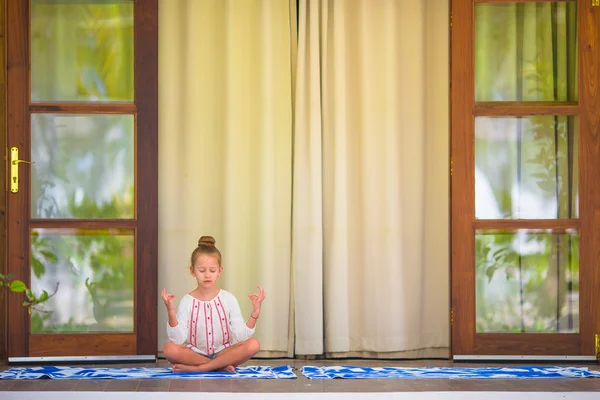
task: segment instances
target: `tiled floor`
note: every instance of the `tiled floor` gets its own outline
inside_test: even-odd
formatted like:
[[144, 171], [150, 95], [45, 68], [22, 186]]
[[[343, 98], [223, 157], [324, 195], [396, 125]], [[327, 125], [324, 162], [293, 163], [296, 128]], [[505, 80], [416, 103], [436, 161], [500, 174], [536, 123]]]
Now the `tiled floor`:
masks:
[[[416, 367], [437, 366], [460, 366], [464, 367], [479, 366], [507, 366], [507, 364], [478, 364], [456, 363], [445, 360], [402, 360], [394, 361], [372, 360], [317, 360], [313, 361], [282, 359], [257, 360], [250, 361], [247, 365], [267, 365], [271, 366], [290, 365], [295, 368], [298, 379], [288, 380], [244, 380], [240, 379], [162, 380], [52, 380], [48, 379], [26, 381], [0, 380], [0, 391], [100, 391], [177, 392], [255, 392], [290, 393], [301, 392], [305, 393], [316, 392], [381, 392], [446, 391], [529, 391], [534, 392], [545, 391], [562, 392], [583, 391], [600, 392], [600, 378], [502, 380], [498, 379], [475, 380], [412, 379], [396, 380], [310, 380], [301, 375], [299, 369], [305, 365], [340, 365]], [[168, 361], [160, 360], [156, 363], [148, 364], [138, 364], [100, 365], [106, 367], [169, 367]], [[579, 365], [567, 364], [571, 366], [584, 366], [594, 370], [600, 370], [600, 364], [583, 364]], [[12, 366], [0, 365], [0, 370], [5, 370]]]

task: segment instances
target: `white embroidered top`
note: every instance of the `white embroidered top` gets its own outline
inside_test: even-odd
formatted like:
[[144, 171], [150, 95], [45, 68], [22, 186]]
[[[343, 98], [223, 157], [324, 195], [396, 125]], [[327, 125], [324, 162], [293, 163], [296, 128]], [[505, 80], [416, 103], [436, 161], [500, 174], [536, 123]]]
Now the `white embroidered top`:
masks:
[[210, 301], [201, 301], [186, 293], [179, 305], [177, 315], [178, 325], [171, 327], [167, 321], [167, 331], [169, 340], [177, 344], [185, 344], [189, 348], [198, 353], [206, 356], [210, 356], [232, 345], [249, 339], [254, 333], [255, 329], [248, 328], [241, 314], [240, 306], [234, 295], [220, 288], [219, 294]]

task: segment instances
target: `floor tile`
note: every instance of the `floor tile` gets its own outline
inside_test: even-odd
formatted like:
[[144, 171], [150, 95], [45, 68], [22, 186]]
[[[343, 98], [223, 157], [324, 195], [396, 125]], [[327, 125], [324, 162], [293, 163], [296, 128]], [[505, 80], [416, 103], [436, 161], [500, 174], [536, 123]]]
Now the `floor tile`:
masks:
[[133, 391], [137, 391], [138, 387], [140, 384], [140, 380], [130, 379], [120, 379], [116, 380], [110, 380], [108, 384], [103, 391], [121, 391], [126, 392]]
[[4, 391], [8, 390], [14, 385], [16, 381], [14, 380], [0, 380], [0, 391]]
[[103, 391], [108, 385], [111, 381], [110, 379], [106, 379], [96, 380], [97, 379], [89, 380], [79, 380], [73, 389], [75, 391]]
[[62, 380], [49, 380], [48, 384], [44, 387], [44, 391], [72, 391], [75, 387], [79, 381], [77, 380], [66, 380], [60, 379]]
[[201, 392], [201, 380], [174, 379], [170, 381], [169, 391], [178, 392]]
[[139, 386], [137, 387], [137, 391], [156, 392], [168, 391], [171, 383], [170, 379], [145, 379], [141, 380]]
[[263, 387], [263, 379], [230, 379], [230, 392], [247, 392], [254, 393], [261, 392]]
[[39, 391], [44, 390], [46, 385], [51, 381], [46, 379], [42, 379], [40, 380], [20, 380], [15, 382], [13, 386], [8, 390], [12, 391]]

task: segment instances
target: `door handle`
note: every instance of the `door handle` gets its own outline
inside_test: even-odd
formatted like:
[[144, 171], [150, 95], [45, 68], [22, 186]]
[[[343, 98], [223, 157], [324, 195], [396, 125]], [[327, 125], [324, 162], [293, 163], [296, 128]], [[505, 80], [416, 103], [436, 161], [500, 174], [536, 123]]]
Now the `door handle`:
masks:
[[10, 190], [13, 194], [18, 192], [19, 176], [19, 163], [33, 164], [33, 161], [19, 160], [19, 151], [17, 147], [11, 147], [10, 164]]

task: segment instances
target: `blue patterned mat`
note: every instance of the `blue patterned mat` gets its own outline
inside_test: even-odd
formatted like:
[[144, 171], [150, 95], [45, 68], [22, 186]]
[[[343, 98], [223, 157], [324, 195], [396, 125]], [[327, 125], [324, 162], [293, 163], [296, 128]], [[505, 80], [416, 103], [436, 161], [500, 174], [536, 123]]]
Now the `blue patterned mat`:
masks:
[[586, 368], [556, 367], [537, 367], [533, 366], [494, 368], [489, 367], [481, 368], [461, 368], [441, 367], [409, 368], [391, 367], [379, 368], [348, 366], [304, 366], [301, 374], [310, 379], [422, 379], [426, 378], [445, 379], [491, 379], [495, 378], [506, 379], [553, 378], [586, 378], [593, 377], [600, 378], [600, 371], [591, 371]]
[[297, 378], [290, 366], [280, 366], [276, 367], [260, 366], [237, 367], [235, 373], [219, 372], [174, 372], [169, 368], [92, 368], [49, 366], [22, 368], [12, 368], [0, 373], [0, 379], [38, 379], [42, 378], [59, 379], [207, 379], [217, 379], [221, 378], [232, 379], [293, 379]]

